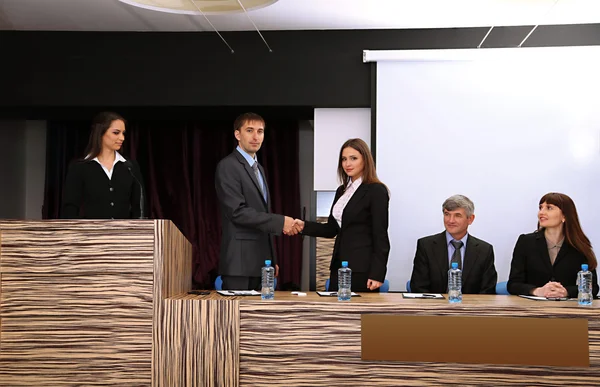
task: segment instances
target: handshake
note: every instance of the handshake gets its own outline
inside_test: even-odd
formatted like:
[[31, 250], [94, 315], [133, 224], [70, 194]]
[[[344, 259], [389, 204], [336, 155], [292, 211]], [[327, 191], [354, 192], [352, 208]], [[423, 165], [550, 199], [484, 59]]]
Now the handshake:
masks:
[[303, 221], [299, 219], [294, 219], [290, 217], [286, 216], [285, 217], [283, 232], [284, 234], [290, 236], [296, 235], [302, 231], [304, 227], [304, 221]]

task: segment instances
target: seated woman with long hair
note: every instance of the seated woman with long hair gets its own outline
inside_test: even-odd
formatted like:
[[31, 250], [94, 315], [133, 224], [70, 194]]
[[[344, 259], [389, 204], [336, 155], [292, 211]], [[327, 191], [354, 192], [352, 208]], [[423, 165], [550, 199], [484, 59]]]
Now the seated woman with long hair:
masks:
[[532, 233], [520, 235], [514, 250], [509, 279], [507, 286], [509, 293], [517, 295], [530, 295], [551, 298], [562, 298], [567, 297], [574, 298], [578, 297], [577, 274], [581, 269], [581, 264], [587, 264], [593, 276], [593, 296], [597, 294], [599, 290], [596, 271], [597, 260], [589, 240], [582, 230], [574, 202], [569, 196], [559, 193], [548, 193], [539, 200], [538, 221], [538, 230]]

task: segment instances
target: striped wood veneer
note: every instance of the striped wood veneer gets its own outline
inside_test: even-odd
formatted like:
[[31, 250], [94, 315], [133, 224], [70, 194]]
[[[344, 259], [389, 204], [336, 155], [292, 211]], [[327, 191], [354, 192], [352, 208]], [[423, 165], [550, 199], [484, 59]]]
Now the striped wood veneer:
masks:
[[[349, 303], [339, 303], [333, 298], [321, 298], [313, 294], [300, 298], [278, 293], [274, 302], [245, 299], [240, 302], [240, 386], [403, 386], [474, 385], [497, 386], [520, 385], [553, 386], [559, 385], [580, 386], [598, 385], [600, 378], [600, 309], [595, 300], [593, 308], [579, 308], [572, 302], [538, 302], [511, 296], [464, 296], [463, 305], [449, 305], [446, 300], [405, 300], [398, 294], [368, 294]], [[585, 318], [589, 319], [590, 368], [530, 367], [526, 366], [470, 365], [450, 363], [410, 363], [361, 361], [360, 315], [365, 313], [420, 315], [438, 315], [573, 318]]]
[[239, 300], [194, 300], [186, 298], [167, 300], [164, 310], [164, 319], [165, 323], [162, 347], [164, 352], [161, 362], [156, 370], [161, 374], [160, 386], [212, 386], [235, 387], [240, 385], [239, 378]]
[[191, 288], [191, 246], [170, 221], [0, 221], [0, 382], [1, 386], [117, 385], [157, 385], [166, 369], [155, 366], [165, 362], [162, 336], [166, 330], [163, 298], [175, 293], [185, 292]]
[[[335, 238], [322, 238], [320, 237], [316, 239], [316, 290], [323, 291], [325, 290], [325, 285], [326, 281], [330, 276], [330, 268], [329, 270], [335, 242]], [[328, 221], [328, 217], [318, 217], [316, 222], [325, 223]]]

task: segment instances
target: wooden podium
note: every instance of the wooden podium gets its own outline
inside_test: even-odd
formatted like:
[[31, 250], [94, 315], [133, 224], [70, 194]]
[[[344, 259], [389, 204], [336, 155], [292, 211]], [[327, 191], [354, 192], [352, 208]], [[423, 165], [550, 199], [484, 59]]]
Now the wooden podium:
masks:
[[172, 295], [186, 292], [191, 289], [192, 265], [192, 246], [172, 222], [163, 220], [83, 221], [0, 221], [0, 386], [92, 385], [168, 385], [169, 371], [178, 364], [168, 364], [169, 348], [176, 339], [177, 331], [170, 325], [174, 317], [165, 310], [166, 299]]

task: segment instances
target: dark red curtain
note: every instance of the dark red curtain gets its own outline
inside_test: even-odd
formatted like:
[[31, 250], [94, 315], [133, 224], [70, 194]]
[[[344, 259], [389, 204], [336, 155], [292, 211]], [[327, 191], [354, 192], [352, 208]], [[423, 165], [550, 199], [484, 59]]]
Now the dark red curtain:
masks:
[[[193, 279], [197, 288], [212, 288], [217, 274], [221, 235], [221, 226], [219, 208], [214, 186], [215, 169], [218, 161], [234, 150], [236, 144], [233, 134], [232, 121], [190, 121], [155, 120], [128, 122], [123, 155], [139, 162], [144, 178], [151, 218], [172, 220], [193, 245], [194, 265]], [[259, 161], [264, 166], [273, 201], [272, 208], [274, 212], [294, 217], [300, 217], [298, 121], [271, 121], [267, 118], [266, 136], [258, 156]], [[47, 135], [46, 185], [43, 214], [46, 219], [59, 218], [63, 185], [68, 163], [75, 158], [82, 157], [89, 133], [89, 122], [77, 121], [49, 121]], [[276, 249], [280, 264], [280, 274], [278, 285], [279, 289], [299, 289], [301, 279], [302, 242], [300, 237], [275, 237]]]

